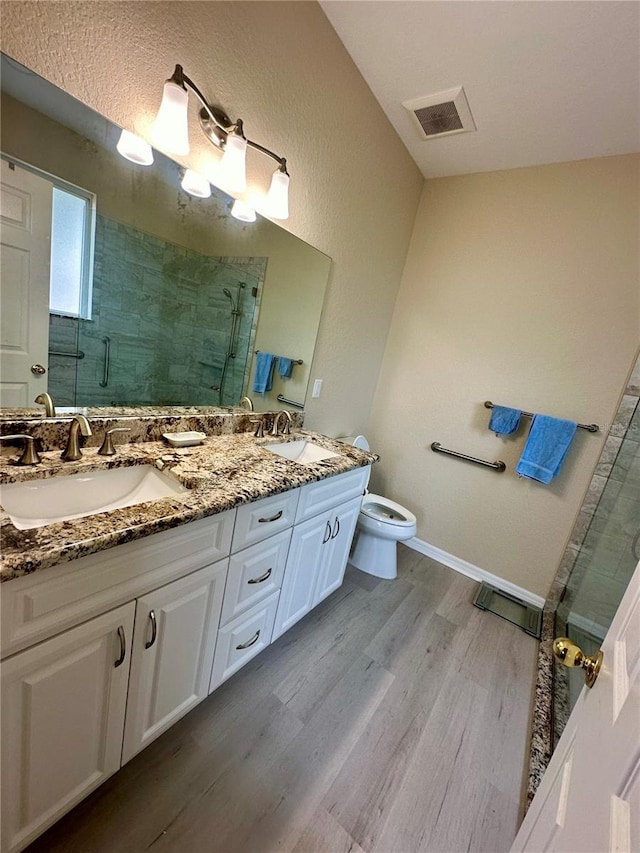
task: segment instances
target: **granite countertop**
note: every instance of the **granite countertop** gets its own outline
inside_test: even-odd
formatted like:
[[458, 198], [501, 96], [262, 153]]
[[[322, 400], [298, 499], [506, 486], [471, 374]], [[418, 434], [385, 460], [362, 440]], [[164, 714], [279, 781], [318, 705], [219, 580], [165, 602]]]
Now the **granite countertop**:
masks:
[[[65, 475], [131, 465], [151, 464], [168, 473], [189, 489], [186, 493], [86, 517], [25, 530], [16, 529], [7, 514], [0, 507], [0, 534], [2, 542], [2, 556], [0, 560], [0, 581], [6, 581], [105, 549], [227, 510], [236, 506], [276, 494], [375, 462], [378, 456], [315, 433], [300, 430], [288, 437], [256, 439], [250, 432], [208, 436], [202, 445], [176, 449], [161, 441], [146, 441], [118, 445], [116, 455], [111, 457], [98, 456], [96, 447], [84, 448], [82, 460], [62, 463], [59, 450], [42, 454], [42, 463], [33, 467], [18, 466], [6, 457], [0, 458], [0, 484]], [[280, 457], [263, 449], [267, 443], [306, 438], [340, 455], [316, 463], [303, 465]]]

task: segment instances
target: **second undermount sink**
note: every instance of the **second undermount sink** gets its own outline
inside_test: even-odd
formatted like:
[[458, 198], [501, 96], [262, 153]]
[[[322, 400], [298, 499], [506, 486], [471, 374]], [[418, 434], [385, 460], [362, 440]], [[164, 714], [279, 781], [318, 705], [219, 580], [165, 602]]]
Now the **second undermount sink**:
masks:
[[293, 441], [264, 445], [264, 449], [282, 457], [303, 464], [311, 464], [340, 455], [319, 445], [309, 440], [295, 440]]
[[182, 484], [150, 465], [139, 465], [105, 470], [89, 471], [77, 474], [0, 485], [0, 504], [17, 529], [30, 529], [58, 522], [92, 515], [145, 502], [189, 492]]

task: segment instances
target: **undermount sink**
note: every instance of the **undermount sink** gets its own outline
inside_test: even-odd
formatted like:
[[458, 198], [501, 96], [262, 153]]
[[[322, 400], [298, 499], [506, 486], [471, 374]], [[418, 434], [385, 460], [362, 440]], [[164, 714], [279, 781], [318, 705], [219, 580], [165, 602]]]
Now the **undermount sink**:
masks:
[[303, 464], [312, 464], [327, 459], [339, 456], [340, 455], [309, 440], [293, 440], [295, 441], [264, 445], [264, 449], [284, 458]]
[[176, 480], [162, 473], [150, 465], [138, 465], [76, 474], [0, 485], [0, 504], [17, 529], [30, 529], [66, 520], [84, 517], [144, 502], [186, 493], [187, 489]]

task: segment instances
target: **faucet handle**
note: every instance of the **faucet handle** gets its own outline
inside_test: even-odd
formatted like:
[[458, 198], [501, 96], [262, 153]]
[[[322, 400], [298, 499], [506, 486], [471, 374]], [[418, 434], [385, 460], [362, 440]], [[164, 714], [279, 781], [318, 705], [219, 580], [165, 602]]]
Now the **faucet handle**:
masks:
[[111, 437], [113, 433], [120, 432], [130, 432], [131, 428], [111, 428], [105, 432], [104, 438], [101, 446], [98, 451], [98, 455], [103, 455], [108, 456], [115, 455], [116, 451]]
[[258, 437], [259, 438], [264, 437], [264, 421], [262, 417], [258, 417], [260, 418], [250, 420], [250, 423], [255, 424], [256, 428], [254, 433], [254, 437]]
[[0, 435], [0, 441], [6, 441], [19, 439], [23, 439], [25, 443], [23, 451], [17, 462], [18, 465], [34, 465], [40, 463], [41, 459], [35, 446], [35, 437], [25, 434]]

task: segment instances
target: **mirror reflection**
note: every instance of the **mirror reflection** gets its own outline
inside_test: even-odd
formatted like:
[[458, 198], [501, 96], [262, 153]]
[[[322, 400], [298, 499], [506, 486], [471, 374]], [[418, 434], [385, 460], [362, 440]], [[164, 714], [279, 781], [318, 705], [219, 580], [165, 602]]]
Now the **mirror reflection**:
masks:
[[2, 250], [0, 403], [4, 407], [32, 407], [36, 396], [47, 390], [58, 406], [237, 406], [244, 395], [251, 397], [257, 410], [303, 407], [331, 259], [266, 219], [245, 223], [230, 216], [232, 200], [213, 186], [211, 198], [194, 198], [182, 189], [183, 168], [154, 150], [152, 165], [136, 165], [116, 153], [120, 129], [14, 61], [2, 55]]

